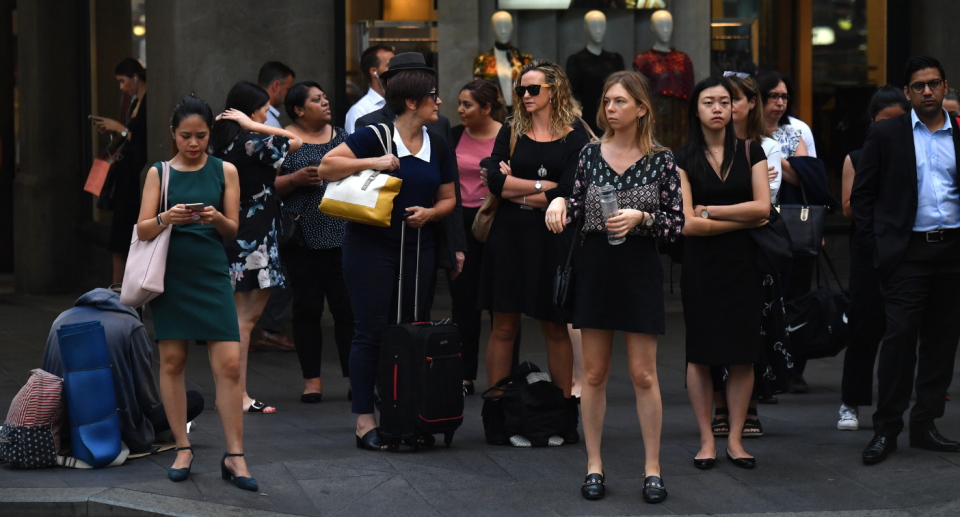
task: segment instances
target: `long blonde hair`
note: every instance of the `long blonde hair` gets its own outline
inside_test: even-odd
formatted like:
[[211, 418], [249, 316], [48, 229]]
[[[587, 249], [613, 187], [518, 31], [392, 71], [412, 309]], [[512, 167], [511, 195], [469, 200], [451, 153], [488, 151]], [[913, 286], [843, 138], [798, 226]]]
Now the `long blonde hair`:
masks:
[[[514, 85], [519, 87], [523, 75], [532, 71], [540, 71], [545, 75], [546, 83], [552, 86], [553, 95], [552, 99], [550, 133], [555, 136], [565, 136], [566, 128], [572, 127], [577, 115], [569, 81], [566, 75], [558, 65], [547, 60], [537, 59], [523, 66]], [[532, 115], [527, 111], [521, 100], [513, 104], [513, 112], [510, 124], [513, 132], [519, 137], [531, 130], [532, 126]]]
[[734, 87], [734, 93], [738, 101], [740, 95], [746, 97], [747, 103], [751, 100], [755, 100], [755, 107], [749, 110], [746, 122], [746, 127], [747, 139], [757, 142], [762, 142], [763, 138], [767, 137], [771, 137], [771, 132], [767, 129], [763, 113], [764, 105], [758, 83], [751, 75], [743, 78], [733, 75], [728, 78]]
[[[645, 77], [638, 72], [630, 71], [622, 71], [611, 74], [605, 82], [601, 99], [605, 98], [609, 89], [616, 84], [622, 85], [629, 95], [634, 99], [638, 106], [643, 106], [647, 108], [647, 113], [638, 120], [637, 142], [638, 148], [645, 154], [649, 154], [667, 150], [654, 139], [654, 112], [651, 100], [650, 89]], [[597, 123], [603, 132], [601, 143], [613, 137], [614, 131], [609, 124], [605, 109], [601, 108], [597, 115]]]

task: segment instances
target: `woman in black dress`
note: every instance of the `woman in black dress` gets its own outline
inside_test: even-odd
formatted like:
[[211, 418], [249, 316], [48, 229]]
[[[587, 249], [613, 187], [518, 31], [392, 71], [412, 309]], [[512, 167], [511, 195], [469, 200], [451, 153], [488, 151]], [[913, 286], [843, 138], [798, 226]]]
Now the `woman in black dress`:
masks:
[[147, 85], [145, 68], [134, 58], [125, 58], [119, 62], [115, 68], [115, 74], [124, 95], [131, 97], [124, 123], [107, 118], [93, 117], [93, 122], [101, 134], [112, 133], [121, 141], [125, 141], [116, 161], [111, 167], [113, 214], [110, 237], [108, 248], [113, 254], [113, 283], [122, 283], [128, 251], [131, 241], [131, 228], [137, 224], [140, 207], [140, 174], [147, 162], [147, 105], [146, 101]]
[[710, 77], [697, 84], [691, 97], [687, 143], [678, 151], [685, 219], [681, 285], [686, 329], [687, 387], [701, 434], [701, 448], [693, 463], [699, 468], [710, 468], [715, 464], [716, 448], [711, 426], [713, 387], [710, 366], [727, 366], [729, 373], [726, 391], [730, 415], [730, 431], [725, 455], [738, 466], [752, 468], [756, 461], [743, 450], [741, 436], [753, 387], [753, 363], [759, 360], [762, 352], [761, 325], [763, 306], [762, 274], [757, 265], [757, 248], [746, 230], [765, 225], [771, 208], [767, 161], [761, 146], [751, 145], [749, 166], [744, 141], [737, 139], [731, 120], [732, 85], [726, 78]]
[[[573, 359], [572, 346], [564, 318], [551, 299], [556, 271], [566, 257], [573, 240], [573, 231], [554, 236], [543, 224], [544, 211], [552, 200], [571, 196], [579, 152], [588, 142], [586, 131], [573, 129], [576, 118], [569, 82], [558, 65], [544, 60], [536, 60], [522, 67], [516, 89], [513, 116], [499, 131], [491, 158], [500, 168], [489, 172], [489, 190], [502, 198], [484, 250], [478, 309], [493, 311], [493, 327], [486, 358], [488, 382], [490, 386], [510, 374], [512, 352], [522, 313], [539, 321], [547, 344], [549, 370], [554, 383], [562, 389], [568, 400], [570, 426], [561, 437], [565, 443], [577, 443], [580, 439], [577, 430], [578, 408], [571, 396]], [[487, 443], [507, 444], [500, 399], [484, 401], [483, 417]]]
[[293, 291], [293, 336], [305, 384], [301, 399], [302, 403], [316, 403], [322, 400], [321, 364], [322, 334], [321, 321], [325, 297], [334, 322], [334, 336], [339, 357], [342, 376], [348, 378], [350, 350], [354, 329], [354, 320], [342, 268], [342, 246], [346, 222], [323, 214], [318, 209], [327, 187], [327, 182], [319, 177], [317, 166], [325, 155], [345, 140], [346, 133], [341, 127], [332, 126], [330, 104], [320, 85], [306, 80], [291, 87], [285, 98], [285, 109], [293, 123], [286, 128], [301, 137], [304, 143], [300, 150], [287, 156], [276, 184], [276, 193], [283, 198], [285, 211], [296, 216], [299, 228], [297, 237], [283, 249], [285, 262]]
[[291, 132], [264, 124], [270, 104], [269, 96], [260, 86], [247, 82], [239, 82], [228, 92], [224, 113], [219, 116], [211, 131], [210, 154], [234, 165], [238, 171], [241, 191], [240, 220], [236, 238], [223, 241], [230, 267], [230, 274], [240, 331], [240, 383], [243, 396], [243, 412], [248, 413], [273, 413], [276, 409], [248, 395], [246, 380], [250, 337], [268, 299], [270, 288], [286, 288], [280, 265], [278, 237], [282, 232], [281, 200], [274, 192], [275, 179], [287, 153], [297, 151], [303, 143], [301, 138]]
[[[663, 272], [655, 241], [673, 241], [682, 233], [683, 219], [679, 173], [671, 153], [653, 140], [654, 123], [649, 87], [638, 72], [616, 72], [605, 81], [598, 123], [605, 130], [601, 142], [588, 144], [581, 153], [572, 195], [569, 200], [555, 199], [546, 213], [546, 226], [556, 234], [579, 219], [583, 221], [583, 244], [578, 255], [573, 277], [573, 326], [582, 330], [584, 353], [584, 381], [582, 391], [583, 424], [588, 458], [588, 475], [580, 490], [586, 499], [601, 499], [605, 492], [603, 465], [600, 456], [600, 445], [606, 405], [606, 386], [612, 359], [613, 331], [623, 331], [626, 339], [629, 369], [634, 387], [645, 452], [643, 500], [653, 503], [665, 501], [666, 493], [660, 474], [659, 456], [662, 409], [656, 366], [657, 335], [665, 332]], [[605, 220], [600, 204], [601, 187], [611, 186], [617, 191], [619, 215]], [[617, 246], [608, 243], [608, 231], [627, 239]]]

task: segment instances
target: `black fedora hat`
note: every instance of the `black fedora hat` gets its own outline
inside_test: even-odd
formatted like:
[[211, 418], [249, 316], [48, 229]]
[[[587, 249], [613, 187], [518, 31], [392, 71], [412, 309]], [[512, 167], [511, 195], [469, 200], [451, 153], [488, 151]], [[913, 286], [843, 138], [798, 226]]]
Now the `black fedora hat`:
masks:
[[408, 52], [395, 55], [389, 61], [387, 71], [380, 75], [381, 80], [388, 80], [395, 74], [403, 71], [420, 70], [430, 73], [436, 77], [436, 70], [427, 66], [423, 55], [417, 52]]

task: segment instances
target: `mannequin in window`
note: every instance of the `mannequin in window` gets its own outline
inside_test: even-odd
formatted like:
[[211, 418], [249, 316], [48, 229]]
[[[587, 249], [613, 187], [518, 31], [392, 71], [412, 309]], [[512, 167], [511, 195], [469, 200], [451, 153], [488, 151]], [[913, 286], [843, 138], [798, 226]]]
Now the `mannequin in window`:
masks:
[[513, 102], [513, 86], [522, 66], [533, 60], [531, 55], [522, 53], [510, 43], [514, 27], [512, 17], [507, 11], [498, 11], [491, 17], [491, 26], [496, 38], [495, 48], [478, 56], [474, 61], [474, 78], [493, 81], [499, 88], [508, 114], [512, 110]]
[[582, 117], [591, 127], [595, 133], [600, 134], [600, 130], [597, 124], [597, 115], [605, 80], [612, 73], [624, 70], [624, 61], [619, 53], [603, 50], [602, 44], [606, 31], [606, 17], [602, 12], [594, 10], [587, 13], [584, 18], [584, 28], [587, 38], [586, 48], [568, 58], [566, 70], [571, 86], [573, 94], [582, 105], [583, 109]]
[[675, 150], [682, 144], [686, 134], [686, 124], [689, 96], [694, 86], [693, 65], [688, 55], [669, 46], [673, 28], [672, 14], [665, 10], [657, 10], [651, 17], [651, 26], [656, 38], [655, 46], [645, 53], [638, 55], [634, 62], [634, 69], [644, 75], [649, 81], [654, 97], [654, 105], [656, 110], [657, 138], [662, 145]]

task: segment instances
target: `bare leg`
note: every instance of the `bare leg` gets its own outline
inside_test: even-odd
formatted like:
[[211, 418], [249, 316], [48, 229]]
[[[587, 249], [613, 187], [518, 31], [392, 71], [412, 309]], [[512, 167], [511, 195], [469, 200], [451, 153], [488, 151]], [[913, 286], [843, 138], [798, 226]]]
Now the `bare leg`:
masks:
[[[187, 357], [187, 342], [182, 340], [161, 340], [159, 344], [160, 366], [160, 390], [166, 416], [178, 448], [189, 447], [190, 443], [186, 430], [186, 394], [184, 378], [184, 373]], [[189, 466], [193, 457], [191, 451], [179, 451], [172, 468], [185, 468]]]
[[112, 253], [112, 274], [113, 284], [122, 283], [127, 255], [119, 253]]
[[305, 387], [303, 393], [306, 394], [316, 393], [318, 394], [322, 393], [322, 382], [320, 377], [313, 379], [306, 379], [304, 382]]
[[637, 409], [645, 450], [645, 477], [660, 476], [659, 454], [662, 423], [662, 404], [656, 367], [657, 335], [646, 334], [625, 333], [627, 348], [630, 374], [635, 389]]
[[581, 330], [572, 328], [572, 324], [568, 324], [568, 333], [572, 344], [573, 358], [572, 386], [571, 391], [572, 396], [577, 397], [581, 397], [581, 385], [584, 374], [584, 362]]
[[711, 417], [713, 397], [713, 387], [709, 366], [691, 363], [687, 364], [687, 385], [688, 393], [701, 435], [701, 449], [695, 458], [699, 459], [716, 458], [716, 447], [711, 427]]
[[[240, 331], [239, 363], [239, 383], [242, 395], [242, 408], [245, 412], [255, 400], [248, 395], [246, 386], [248, 358], [251, 334], [258, 321], [269, 298], [270, 288], [266, 289], [257, 289], [249, 292], [239, 293], [234, 293]], [[273, 407], [264, 408], [264, 413], [272, 413], [276, 411]]]
[[728, 447], [732, 455], [736, 458], [747, 458], [751, 456], [745, 452], [742, 446], [742, 432], [753, 388], [754, 376], [751, 364], [729, 366], [729, 376], [727, 382], [727, 398], [730, 415], [730, 433], [728, 439]]
[[611, 361], [613, 332], [606, 330], [582, 329], [583, 346], [584, 354], [582, 394], [581, 403], [582, 423], [588, 458], [587, 474], [603, 472], [600, 447], [606, 406], [606, 389]]
[[565, 397], [569, 398], [571, 394], [573, 363], [573, 354], [571, 341], [568, 333], [566, 324], [558, 324], [550, 322], [540, 321], [547, 347], [549, 370], [554, 383], [563, 390]]
[[492, 387], [498, 381], [508, 376], [511, 371], [514, 341], [520, 325], [520, 313], [495, 313], [493, 315], [493, 327], [489, 341], [486, 356], [486, 363], [488, 382], [488, 386]]
[[[243, 453], [242, 437], [243, 433], [243, 418], [240, 385], [239, 386], [240, 366], [239, 342], [212, 341], [208, 343], [208, 349], [216, 384], [216, 391], [218, 403], [218, 411], [220, 415], [227, 444], [227, 452], [236, 454]], [[227, 457], [226, 462], [227, 467], [238, 477], [251, 477], [243, 457]]]

